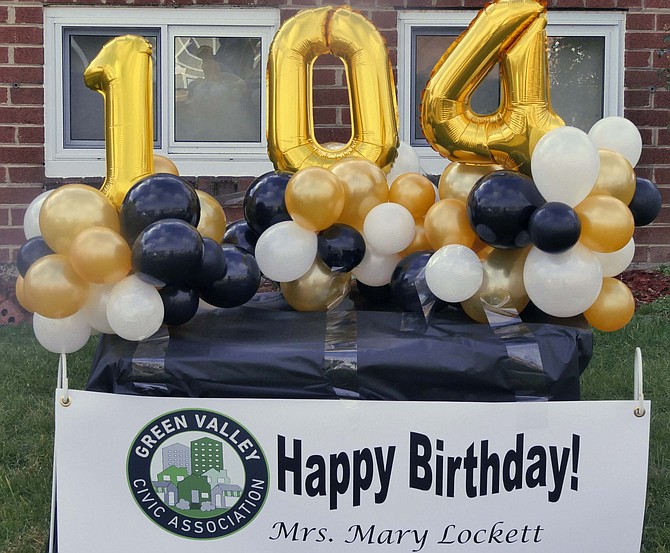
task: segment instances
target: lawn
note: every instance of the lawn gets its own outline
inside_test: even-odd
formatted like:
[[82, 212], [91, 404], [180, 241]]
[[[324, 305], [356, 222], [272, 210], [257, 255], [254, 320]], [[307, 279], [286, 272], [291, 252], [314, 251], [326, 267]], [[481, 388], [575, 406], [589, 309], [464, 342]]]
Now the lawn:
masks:
[[[30, 326], [0, 328], [0, 467], [0, 548], [3, 553], [30, 553], [44, 551], [48, 533], [53, 427], [53, 395], [57, 372], [57, 356], [44, 351], [35, 341]], [[670, 552], [670, 375], [668, 371], [666, 347], [670, 344], [670, 297], [640, 308], [634, 319], [624, 330], [610, 334], [596, 333], [593, 359], [582, 380], [582, 399], [632, 399], [634, 347], [642, 347], [645, 369], [645, 396], [653, 402], [651, 428], [649, 479], [646, 517], [642, 551], [646, 553]], [[85, 349], [68, 357], [71, 388], [83, 388], [95, 345], [93, 338]]]

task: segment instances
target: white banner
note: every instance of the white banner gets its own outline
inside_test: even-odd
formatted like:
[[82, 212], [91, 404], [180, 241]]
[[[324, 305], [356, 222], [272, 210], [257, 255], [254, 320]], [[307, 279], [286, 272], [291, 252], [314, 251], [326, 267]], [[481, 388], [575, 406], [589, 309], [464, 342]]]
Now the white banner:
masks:
[[643, 417], [634, 416], [635, 402], [463, 403], [157, 398], [70, 391], [71, 404], [64, 408], [56, 391], [56, 461], [58, 553], [233, 551], [237, 553], [282, 552], [422, 552], [514, 551], [631, 553], [640, 549], [646, 491], [650, 409]]

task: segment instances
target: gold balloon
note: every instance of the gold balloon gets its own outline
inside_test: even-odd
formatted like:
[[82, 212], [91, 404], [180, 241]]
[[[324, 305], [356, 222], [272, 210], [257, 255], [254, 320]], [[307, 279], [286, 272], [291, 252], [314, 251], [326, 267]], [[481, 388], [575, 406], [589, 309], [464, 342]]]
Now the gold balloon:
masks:
[[[423, 93], [421, 105], [421, 124], [424, 134], [431, 146], [443, 156], [454, 161], [477, 164], [498, 164], [530, 174], [530, 158], [536, 143], [549, 130], [565, 124], [553, 111], [549, 99], [549, 90], [546, 33], [546, 2], [542, 0], [495, 0], [480, 11], [468, 28], [451, 45], [436, 65]], [[479, 115], [470, 108], [470, 100], [474, 91], [497, 62], [500, 62], [501, 102], [499, 109], [491, 115]]]
[[102, 191], [116, 207], [120, 207], [126, 194], [136, 181], [154, 172], [153, 138], [152, 45], [142, 37], [127, 35], [114, 38], [106, 43], [84, 72], [84, 81], [87, 87], [100, 93], [104, 101], [106, 163], [107, 169]]
[[200, 203], [200, 217], [197, 229], [200, 233], [202, 237], [207, 237], [212, 239], [217, 242], [221, 242], [224, 236], [227, 222], [224, 210], [218, 201], [212, 195], [200, 190], [196, 190], [197, 195]]
[[71, 244], [69, 255], [72, 267], [81, 278], [90, 283], [101, 284], [108, 284], [115, 283], [127, 276], [131, 269], [131, 250], [125, 239], [115, 231], [104, 227], [91, 227], [78, 234]]
[[468, 316], [477, 322], [484, 323], [488, 322], [484, 308], [485, 303], [486, 308], [499, 313], [504, 313], [513, 310], [519, 313], [530, 303], [523, 282], [523, 267], [530, 248], [518, 249], [502, 249], [490, 248], [490, 250], [482, 250], [478, 254], [482, 262], [484, 273], [483, 282], [477, 293], [472, 297], [460, 304]]
[[164, 156], [158, 154], [154, 154], [153, 159], [154, 157], [154, 170], [153, 168], [154, 173], [168, 173], [179, 177], [179, 172], [177, 166], [168, 158]]
[[588, 197], [574, 208], [581, 222], [580, 242], [591, 250], [602, 253], [611, 253], [621, 249], [627, 244], [633, 235], [634, 229], [634, 218], [627, 205], [620, 200], [610, 196], [598, 195]]
[[17, 278], [15, 285], [15, 293], [17, 300], [22, 307], [27, 311], [32, 313], [34, 310], [29, 302], [29, 298], [26, 297], [24, 289], [24, 281], [23, 277], [19, 275]]
[[[295, 172], [304, 167], [315, 166], [328, 167], [338, 160], [352, 156], [362, 157], [382, 167], [388, 166], [396, 159], [398, 143], [398, 124], [394, 82], [387, 51], [383, 38], [373, 25], [361, 15], [344, 6], [337, 8], [325, 6], [302, 11], [282, 24], [270, 47], [267, 75], [268, 103], [268, 154], [276, 169]], [[339, 57], [344, 64], [350, 98], [352, 137], [342, 148], [330, 149], [318, 143], [314, 137], [312, 87], [312, 66], [317, 57], [328, 53]]]
[[346, 158], [335, 163], [329, 169], [339, 177], [344, 187], [345, 195], [345, 203], [341, 214], [336, 222], [346, 224], [353, 227], [362, 232], [364, 220], [371, 209], [380, 204], [388, 201], [389, 189], [385, 174], [378, 166], [368, 160], [357, 158]]
[[349, 273], [334, 273], [324, 264], [317, 259], [308, 272], [297, 280], [281, 283], [281, 292], [288, 303], [297, 311], [325, 311], [336, 307], [348, 294], [351, 278]]
[[462, 201], [453, 199], [445, 199], [437, 202], [429, 209], [424, 221], [425, 232], [432, 249], [437, 250], [444, 246], [451, 244], [459, 244], [471, 248], [474, 244], [477, 237], [468, 220], [466, 206]]
[[424, 219], [416, 220], [414, 237], [410, 245], [398, 254], [401, 258], [418, 251], [429, 251], [433, 249], [428, 241], [425, 231]]
[[327, 169], [320, 167], [306, 167], [293, 174], [288, 183], [285, 192], [285, 202], [287, 210], [293, 220], [304, 228], [314, 231], [324, 230], [336, 222], [342, 213], [345, 203], [345, 188], [339, 177]]
[[594, 304], [585, 311], [584, 315], [590, 325], [601, 331], [610, 332], [618, 330], [622, 328], [632, 319], [635, 309], [635, 303], [634, 298], [630, 290], [624, 283], [617, 279], [609, 277], [603, 278], [603, 284], [599, 295]]
[[630, 162], [622, 155], [613, 151], [603, 149], [599, 150], [600, 166], [598, 177], [596, 183], [588, 196], [603, 195], [611, 196], [620, 200], [626, 205], [630, 204], [634, 194], [636, 186], [636, 176]]
[[79, 184], [68, 184], [54, 190], [45, 200], [40, 210], [39, 223], [43, 238], [54, 252], [64, 254], [68, 253], [72, 242], [78, 234], [84, 230], [93, 226], [102, 226], [117, 232], [121, 229], [118, 214], [115, 208], [105, 195], [93, 187]]
[[409, 172], [400, 175], [394, 179], [389, 191], [389, 201], [404, 206], [412, 215], [416, 219], [424, 218], [428, 210], [435, 202], [435, 187], [429, 179], [419, 173]]
[[452, 162], [444, 170], [439, 180], [438, 191], [440, 199], [446, 199], [451, 198], [466, 202], [469, 194], [479, 179], [492, 172], [504, 169], [499, 165], [484, 164], [480, 165], [474, 165], [456, 162]]
[[36, 313], [48, 318], [62, 318], [75, 314], [84, 304], [88, 295], [88, 284], [76, 274], [70, 265], [67, 256], [59, 254], [53, 254], [42, 257], [31, 265], [25, 276], [24, 283], [24, 293], [28, 303]]

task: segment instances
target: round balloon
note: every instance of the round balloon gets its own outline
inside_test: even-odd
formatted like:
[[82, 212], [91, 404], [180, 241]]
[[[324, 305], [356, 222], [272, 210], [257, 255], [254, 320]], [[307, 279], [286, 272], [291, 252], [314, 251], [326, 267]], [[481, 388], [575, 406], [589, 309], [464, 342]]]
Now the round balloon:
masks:
[[602, 285], [602, 269], [596, 257], [585, 247], [579, 243], [568, 251], [557, 254], [548, 254], [536, 248], [532, 248], [526, 260], [523, 273], [524, 282], [529, 298], [540, 309], [550, 315], [558, 317], [572, 317], [584, 312], [596, 301]]
[[428, 210], [435, 202], [435, 187], [429, 179], [418, 173], [405, 173], [397, 177], [392, 183], [389, 192], [389, 202], [401, 205], [407, 209], [415, 219], [420, 219], [424, 218]]
[[595, 302], [584, 313], [586, 320], [596, 329], [607, 332], [612, 332], [621, 329], [632, 319], [635, 309], [635, 303], [634, 298], [629, 288], [621, 281], [617, 279], [608, 277], [603, 279], [602, 288]]
[[229, 224], [224, 235], [223, 242], [236, 245], [248, 251], [253, 255], [255, 252], [255, 247], [259, 237], [248, 224], [245, 219], [241, 219]]
[[389, 187], [397, 177], [405, 173], [421, 173], [420, 161], [418, 156], [413, 147], [404, 141], [400, 141], [397, 151], [397, 155], [387, 176]]
[[610, 150], [599, 150], [600, 164], [600, 168], [597, 180], [589, 195], [608, 195], [617, 198], [627, 205], [632, 200], [635, 190], [636, 177], [632, 167], [626, 158], [620, 154]]
[[203, 251], [201, 264], [198, 270], [191, 279], [191, 283], [198, 288], [207, 286], [224, 277], [227, 269], [226, 262], [226, 258], [222, 246], [217, 242], [210, 238], [203, 238]]
[[363, 230], [363, 224], [367, 215], [375, 206], [388, 201], [389, 189], [385, 174], [377, 165], [365, 159], [355, 158], [345, 158], [331, 165], [330, 170], [341, 179], [345, 192], [345, 202], [342, 212], [337, 221], [356, 228], [359, 232]]
[[105, 285], [90, 284], [89, 289], [89, 294], [86, 302], [82, 308], [81, 311], [86, 320], [93, 329], [104, 334], [115, 334], [107, 318], [107, 307], [109, 298], [114, 285], [113, 284]]
[[433, 250], [428, 240], [425, 232], [424, 219], [415, 220], [415, 226], [414, 237], [410, 245], [399, 253], [401, 258], [418, 251], [424, 251]]
[[25, 243], [21, 247], [18, 251], [17, 256], [17, 267], [21, 276], [24, 277], [32, 264], [39, 259], [47, 255], [50, 255], [55, 253], [47, 244], [41, 236], [36, 236], [31, 238]]
[[332, 273], [327, 266], [317, 259], [309, 270], [302, 276], [294, 281], [281, 283], [281, 291], [288, 304], [298, 311], [326, 311], [335, 307], [345, 298], [349, 291], [351, 276], [347, 273]]
[[588, 248], [594, 251], [606, 253], [614, 252], [624, 247], [633, 236], [634, 228], [634, 218], [628, 207], [618, 199], [608, 196], [590, 196], [574, 208], [581, 222], [582, 227], [580, 242]]
[[104, 226], [118, 233], [119, 229], [119, 217], [114, 206], [105, 195], [91, 186], [76, 184], [69, 184], [58, 188], [45, 199], [40, 211], [40, 227], [45, 240], [52, 250], [58, 253], [67, 254], [74, 238], [82, 231], [92, 226]]
[[344, 207], [345, 197], [344, 187], [338, 176], [327, 169], [320, 167], [306, 167], [293, 174], [288, 183], [285, 193], [285, 199], [286, 207], [292, 219], [297, 223], [308, 230], [317, 231], [323, 230], [331, 226], [340, 216]]
[[628, 161], [632, 167], [635, 167], [640, 158], [642, 150], [642, 139], [639, 131], [635, 125], [631, 121], [619, 116], [610, 116], [596, 122], [590, 130], [588, 136], [597, 148], [611, 150], [623, 155]]
[[88, 294], [88, 284], [76, 274], [65, 255], [53, 254], [41, 258], [34, 262], [26, 274], [24, 281], [24, 292], [29, 304], [37, 314], [50, 318], [63, 318], [74, 314], [83, 306]]
[[547, 202], [532, 214], [528, 227], [531, 241], [540, 250], [550, 253], [559, 253], [567, 250], [576, 244], [579, 239], [581, 231], [581, 223], [574, 209], [567, 205], [559, 202]]
[[200, 218], [200, 205], [196, 191], [186, 181], [175, 175], [164, 173], [151, 175], [137, 182], [127, 193], [120, 208], [121, 233], [131, 246], [141, 232], [151, 224], [157, 221], [165, 219], [176, 219], [183, 220], [196, 228]]
[[426, 284], [424, 272], [427, 264], [432, 255], [432, 252], [415, 252], [400, 260], [393, 271], [390, 282], [390, 287], [392, 295], [397, 304], [405, 311], [412, 311], [419, 312], [423, 310], [424, 304], [435, 301], [434, 298]]
[[272, 226], [261, 235], [256, 245], [255, 256], [261, 271], [267, 278], [280, 282], [288, 282], [299, 278], [307, 272], [314, 262], [317, 253], [318, 241], [317, 234], [302, 227], [293, 221], [285, 221]]
[[39, 223], [40, 210], [44, 201], [54, 190], [48, 190], [38, 195], [29, 205], [24, 215], [24, 220], [23, 222], [25, 238], [28, 239], [42, 235]]
[[223, 208], [214, 197], [200, 190], [196, 190], [200, 206], [200, 219], [198, 223], [197, 228], [203, 238], [207, 237], [219, 242], [223, 239], [226, 228], [226, 217]]
[[541, 137], [532, 153], [531, 164], [532, 175], [538, 190], [547, 201], [553, 201], [565, 203], [572, 207], [580, 203], [591, 191], [598, 177], [600, 163], [600, 159], [597, 148], [584, 132], [574, 127], [565, 126], [553, 129]]
[[36, 312], [33, 316], [33, 328], [35, 336], [38, 341], [44, 348], [53, 353], [66, 354], [72, 353], [84, 347], [91, 335], [91, 327], [81, 313], [76, 313], [70, 316], [56, 319], [44, 317]]
[[493, 164], [473, 165], [456, 162], [451, 162], [445, 169], [441, 175], [438, 187], [439, 199], [448, 199], [450, 198], [459, 200], [465, 203], [471, 191], [475, 186], [479, 179], [495, 171], [503, 170], [502, 166]]
[[159, 293], [155, 287], [143, 281], [135, 275], [131, 275], [118, 282], [111, 290], [107, 304], [107, 318], [111, 327], [117, 335], [126, 340], [133, 341], [141, 341], [156, 333], [162, 325], [164, 314], [163, 303]]
[[324, 264], [333, 272], [344, 273], [349, 272], [361, 263], [364, 257], [366, 249], [365, 241], [362, 235], [354, 228], [343, 224], [335, 224], [319, 233], [317, 239], [317, 249], [319, 257]]
[[365, 255], [361, 262], [352, 272], [358, 281], [369, 286], [374, 287], [383, 286], [390, 283], [392, 274], [397, 264], [400, 260], [400, 256], [396, 254], [381, 254], [376, 252], [371, 248], [366, 246]]
[[481, 262], [476, 253], [470, 249], [460, 245], [449, 245], [441, 248], [431, 256], [426, 266], [425, 273], [426, 283], [433, 294], [440, 299], [447, 302], [462, 302], [473, 296], [480, 288], [483, 281], [483, 270]]
[[528, 229], [529, 221], [535, 210], [545, 202], [530, 178], [520, 173], [512, 171], [496, 171], [480, 179], [468, 197], [467, 213], [470, 224], [480, 238], [488, 244], [498, 248], [521, 248], [529, 245], [531, 241]]
[[29, 298], [27, 298], [24, 289], [24, 278], [20, 275], [18, 275], [15, 284], [15, 293], [17, 300], [21, 306], [27, 311], [32, 313], [34, 310], [31, 306], [29, 302]]
[[184, 284], [179, 285], [167, 286], [159, 290], [159, 293], [163, 302], [164, 310], [164, 324], [171, 326], [176, 326], [184, 324], [192, 319], [195, 315], [198, 309], [199, 303], [199, 297], [197, 291], [193, 288]]
[[217, 307], [231, 308], [243, 305], [253, 297], [259, 288], [261, 276], [260, 270], [254, 256], [243, 248], [230, 244], [223, 244], [222, 249], [225, 255], [227, 269], [224, 277], [199, 290], [201, 298], [206, 302]]
[[74, 270], [86, 281], [98, 284], [109, 284], [117, 282], [129, 274], [131, 267], [131, 250], [124, 238], [113, 230], [103, 227], [90, 227], [79, 234], [72, 243], [70, 250], [70, 261]]
[[424, 220], [424, 228], [427, 240], [433, 250], [437, 250], [443, 246], [451, 244], [458, 244], [470, 247], [474, 244], [476, 237], [475, 232], [469, 223], [466, 205], [459, 200], [451, 199], [445, 199], [437, 202], [430, 208]]
[[372, 208], [364, 220], [363, 232], [367, 245], [381, 254], [393, 254], [398, 253], [408, 247], [414, 238], [415, 224], [412, 214], [404, 206], [393, 203], [382, 203]]
[[281, 222], [292, 220], [285, 205], [285, 192], [289, 181], [291, 177], [291, 173], [281, 171], [277, 172], [273, 171], [264, 174], [256, 179], [247, 190], [244, 200], [244, 216], [250, 228], [259, 236], [271, 226]]
[[600, 263], [602, 268], [604, 277], [613, 277], [618, 275], [628, 268], [634, 257], [635, 251], [635, 243], [632, 237], [629, 242], [621, 249], [614, 252], [608, 253], [592, 252]]
[[632, 199], [628, 206], [634, 218], [635, 226], [644, 226], [650, 224], [658, 215], [662, 206], [662, 200], [660, 191], [652, 181], [638, 177], [636, 181], [635, 191]]
[[166, 173], [178, 176], [179, 172], [177, 167], [173, 161], [166, 157], [158, 154], [154, 153], [153, 157], [154, 169], [154, 173]]

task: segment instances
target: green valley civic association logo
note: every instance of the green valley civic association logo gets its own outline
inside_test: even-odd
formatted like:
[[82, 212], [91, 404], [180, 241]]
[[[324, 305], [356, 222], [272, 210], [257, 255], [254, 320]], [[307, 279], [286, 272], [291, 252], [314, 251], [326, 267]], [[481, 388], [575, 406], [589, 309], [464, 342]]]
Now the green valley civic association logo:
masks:
[[269, 474], [267, 462], [260, 445], [254, 436], [238, 422], [223, 414], [207, 410], [185, 409], [164, 414], [148, 423], [136, 436], [128, 452], [127, 471], [130, 490], [139, 508], [154, 522], [167, 531], [180, 536], [198, 539], [222, 538], [240, 530], [250, 523], [262, 508], [268, 492]]

